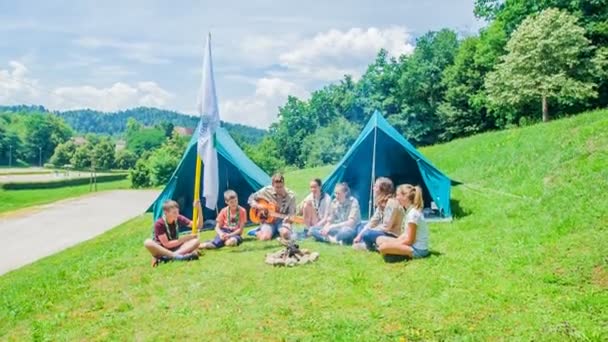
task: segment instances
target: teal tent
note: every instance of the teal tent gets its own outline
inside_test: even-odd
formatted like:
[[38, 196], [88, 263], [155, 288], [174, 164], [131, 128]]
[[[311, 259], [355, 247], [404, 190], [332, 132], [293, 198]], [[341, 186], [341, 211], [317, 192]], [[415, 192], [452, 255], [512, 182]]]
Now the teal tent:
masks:
[[[244, 207], [249, 208], [246, 204], [248, 197], [260, 188], [270, 183], [270, 177], [247, 157], [225, 129], [220, 127], [216, 132], [216, 146], [218, 157], [220, 186], [217, 206], [218, 210], [225, 206], [223, 192], [228, 189], [236, 191], [239, 197], [239, 203]], [[180, 162], [164, 189], [148, 210], [154, 213], [154, 220], [158, 219], [162, 214], [162, 205], [167, 199], [172, 199], [178, 202], [180, 206], [180, 212], [191, 219], [192, 209], [197, 148], [197, 136], [193, 135]], [[217, 213], [204, 207], [204, 219], [214, 219]], [[202, 186], [203, 182], [201, 178], [201, 194], [203, 191]]]
[[362, 217], [370, 217], [373, 210], [372, 188], [374, 180], [379, 177], [388, 177], [397, 185], [407, 183], [414, 185], [420, 185], [423, 189], [426, 217], [435, 216], [442, 219], [451, 219], [450, 195], [452, 182], [448, 177], [435, 167], [412, 145], [376, 111], [352, 146], [334, 170], [323, 183], [323, 192], [332, 193], [336, 184], [340, 182], [347, 182], [352, 193], [360, 202]]

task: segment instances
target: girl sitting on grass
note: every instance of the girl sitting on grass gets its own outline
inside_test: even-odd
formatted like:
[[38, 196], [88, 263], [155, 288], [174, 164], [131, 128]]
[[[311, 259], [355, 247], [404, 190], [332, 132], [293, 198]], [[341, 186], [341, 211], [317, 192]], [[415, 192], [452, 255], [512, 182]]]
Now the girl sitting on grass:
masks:
[[360, 209], [358, 201], [350, 195], [350, 189], [346, 183], [339, 183], [335, 188], [335, 198], [331, 203], [330, 209], [325, 218], [318, 222], [317, 226], [311, 229], [311, 234], [317, 241], [334, 243], [339, 244], [352, 244], [353, 240], [357, 233], [357, 229], [360, 223]]
[[389, 178], [383, 177], [379, 177], [374, 184], [373, 191], [376, 204], [376, 208], [374, 214], [368, 223], [355, 239], [353, 247], [356, 249], [373, 251], [376, 250], [376, 239], [381, 236], [397, 237], [401, 234], [402, 230], [403, 209], [399, 203], [394, 197], [394, 187], [393, 183]]
[[397, 238], [384, 236], [378, 237], [376, 241], [379, 250], [386, 262], [401, 261], [407, 259], [425, 258], [430, 255], [428, 248], [429, 240], [429, 229], [422, 212], [423, 208], [422, 189], [418, 186], [413, 186], [409, 184], [404, 184], [397, 187], [396, 197], [399, 202], [406, 210], [406, 214], [403, 223], [405, 230], [403, 234]]
[[331, 200], [330, 196], [321, 190], [322, 182], [320, 179], [316, 178], [310, 182], [310, 194], [303, 200], [298, 209], [298, 211], [303, 215], [306, 227], [306, 232], [313, 227], [320, 226], [319, 222], [327, 216], [330, 210]]

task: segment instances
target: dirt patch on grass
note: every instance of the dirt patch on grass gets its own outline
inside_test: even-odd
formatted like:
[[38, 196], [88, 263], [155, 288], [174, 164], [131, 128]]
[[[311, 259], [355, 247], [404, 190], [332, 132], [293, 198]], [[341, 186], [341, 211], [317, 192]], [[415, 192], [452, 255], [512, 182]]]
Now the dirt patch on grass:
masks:
[[592, 276], [592, 282], [593, 284], [598, 286], [603, 289], [608, 289], [608, 271], [604, 266], [600, 265], [599, 265], [594, 268]]

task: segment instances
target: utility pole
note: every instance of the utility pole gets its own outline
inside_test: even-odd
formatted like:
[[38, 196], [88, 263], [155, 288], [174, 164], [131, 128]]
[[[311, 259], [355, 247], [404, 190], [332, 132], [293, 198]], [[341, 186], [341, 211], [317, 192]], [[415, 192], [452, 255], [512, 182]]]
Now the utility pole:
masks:
[[9, 145], [9, 168], [12, 167], [12, 145], [13, 144]]
[[42, 147], [39, 146], [39, 167], [42, 167]]

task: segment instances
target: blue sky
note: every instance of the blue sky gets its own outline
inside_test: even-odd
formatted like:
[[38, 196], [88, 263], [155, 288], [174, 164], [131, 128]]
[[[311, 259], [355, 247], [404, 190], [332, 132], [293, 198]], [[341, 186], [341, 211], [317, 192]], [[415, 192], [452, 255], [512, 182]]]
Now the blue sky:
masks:
[[207, 32], [211, 32], [216, 83], [221, 119], [266, 128], [276, 117], [278, 108], [290, 94], [305, 98], [314, 90], [347, 74], [360, 76], [380, 48], [386, 48], [393, 56], [411, 52], [416, 38], [427, 31], [448, 27], [464, 34], [476, 32], [482, 24], [473, 17], [473, 0], [329, 1], [117, 1], [16, 1], [0, 0], [0, 104], [41, 104], [52, 109], [91, 108], [106, 111], [113, 111], [142, 105], [159, 107], [194, 114], [201, 71], [203, 50]]

